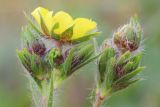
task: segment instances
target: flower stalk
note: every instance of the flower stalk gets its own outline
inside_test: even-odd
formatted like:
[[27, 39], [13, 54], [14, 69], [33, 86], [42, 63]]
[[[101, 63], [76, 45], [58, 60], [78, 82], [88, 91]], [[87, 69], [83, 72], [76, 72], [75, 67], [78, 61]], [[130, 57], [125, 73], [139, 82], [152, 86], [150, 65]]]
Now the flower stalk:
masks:
[[99, 92], [96, 94], [95, 102], [93, 103], [93, 107], [101, 107], [102, 102], [104, 101], [104, 97], [102, 96], [101, 95]]

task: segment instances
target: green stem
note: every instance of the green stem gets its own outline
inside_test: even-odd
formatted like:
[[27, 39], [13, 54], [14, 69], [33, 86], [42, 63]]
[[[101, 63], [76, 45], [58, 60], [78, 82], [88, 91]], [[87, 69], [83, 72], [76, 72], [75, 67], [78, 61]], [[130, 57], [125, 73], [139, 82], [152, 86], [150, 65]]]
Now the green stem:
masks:
[[51, 76], [50, 87], [50, 89], [48, 101], [48, 107], [53, 107], [53, 96], [54, 92], [53, 94], [54, 89], [53, 78], [53, 76]]

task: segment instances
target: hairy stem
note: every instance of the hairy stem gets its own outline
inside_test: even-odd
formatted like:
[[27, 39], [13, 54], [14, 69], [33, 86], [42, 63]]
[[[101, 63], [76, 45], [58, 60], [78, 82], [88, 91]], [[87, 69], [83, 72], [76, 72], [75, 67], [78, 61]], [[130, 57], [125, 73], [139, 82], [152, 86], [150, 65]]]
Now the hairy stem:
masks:
[[50, 87], [50, 89], [48, 101], [48, 107], [52, 107], [53, 105], [53, 95], [54, 87], [53, 80], [53, 76], [51, 76]]
[[105, 99], [101, 97], [99, 93], [96, 95], [95, 103], [94, 101], [93, 106], [94, 107], [101, 107], [102, 101]]

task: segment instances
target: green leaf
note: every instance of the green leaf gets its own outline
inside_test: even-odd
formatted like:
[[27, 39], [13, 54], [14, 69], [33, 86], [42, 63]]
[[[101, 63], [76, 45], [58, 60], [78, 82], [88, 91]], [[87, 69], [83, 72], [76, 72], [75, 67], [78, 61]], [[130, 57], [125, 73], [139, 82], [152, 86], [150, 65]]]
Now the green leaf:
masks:
[[127, 81], [131, 79], [141, 72], [144, 68], [145, 67], [138, 67], [138, 68], [131, 72], [125, 75], [116, 81], [114, 82], [116, 83], [123, 82]]

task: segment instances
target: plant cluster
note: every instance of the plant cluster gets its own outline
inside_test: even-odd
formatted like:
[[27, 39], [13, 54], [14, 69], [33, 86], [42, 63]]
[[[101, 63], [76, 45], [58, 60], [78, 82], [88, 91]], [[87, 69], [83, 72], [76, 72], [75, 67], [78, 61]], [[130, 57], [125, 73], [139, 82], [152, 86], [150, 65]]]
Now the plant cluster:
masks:
[[99, 49], [97, 45], [96, 45], [94, 37], [99, 34], [96, 22], [86, 18], [78, 18], [74, 19], [67, 13], [63, 11], [60, 11], [54, 14], [53, 11], [50, 11], [42, 7], [38, 7], [29, 15], [25, 14], [29, 24], [22, 28], [22, 32], [21, 36], [22, 40], [22, 47], [17, 50], [18, 57], [25, 68], [27, 72], [27, 76], [30, 81], [30, 88], [32, 92], [33, 104], [37, 107], [54, 107], [54, 91], [70, 76], [76, 71], [91, 62], [96, 61], [97, 69], [95, 77], [95, 86], [91, 92], [91, 96], [93, 101], [93, 107], [100, 107], [105, 99], [110, 96], [114, 93], [125, 88], [141, 79], [137, 75], [145, 68], [140, 66], [140, 62], [142, 57], [142, 51], [140, 47], [142, 39], [142, 29], [138, 21], [138, 18], [135, 16], [130, 19], [129, 23], [119, 28], [113, 35], [113, 39], [106, 39], [102, 44]]

